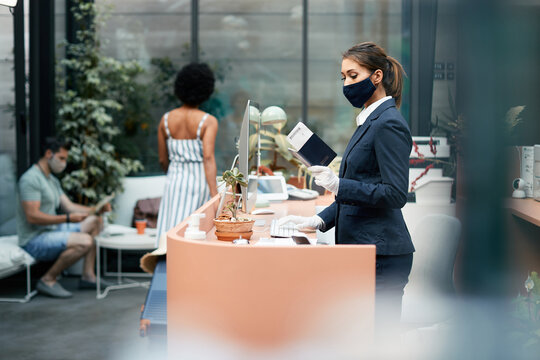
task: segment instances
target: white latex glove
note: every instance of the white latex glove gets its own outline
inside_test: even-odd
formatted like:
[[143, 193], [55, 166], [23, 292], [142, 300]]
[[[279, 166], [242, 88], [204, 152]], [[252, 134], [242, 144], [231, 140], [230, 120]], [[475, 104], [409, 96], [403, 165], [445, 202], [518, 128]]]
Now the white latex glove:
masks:
[[323, 187], [333, 193], [337, 194], [339, 187], [339, 179], [337, 175], [329, 168], [325, 166], [312, 166], [308, 168], [308, 169], [312, 174], [315, 179], [316, 184]]
[[292, 223], [296, 224], [294, 228], [298, 230], [305, 229], [322, 229], [324, 222], [320, 217], [316, 215], [309, 217], [297, 216], [293, 215], [289, 215], [279, 219], [278, 222], [278, 226], [282, 226], [288, 223]]

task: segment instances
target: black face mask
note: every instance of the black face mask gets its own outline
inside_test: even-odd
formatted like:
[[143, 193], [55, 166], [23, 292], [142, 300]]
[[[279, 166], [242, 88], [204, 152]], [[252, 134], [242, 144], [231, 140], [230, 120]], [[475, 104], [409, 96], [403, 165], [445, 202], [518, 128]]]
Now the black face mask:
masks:
[[357, 83], [352, 84], [343, 86], [343, 91], [344, 95], [354, 107], [362, 108], [367, 100], [372, 96], [376, 89], [376, 88], [369, 78], [373, 75], [375, 71], [374, 71], [365, 79]]

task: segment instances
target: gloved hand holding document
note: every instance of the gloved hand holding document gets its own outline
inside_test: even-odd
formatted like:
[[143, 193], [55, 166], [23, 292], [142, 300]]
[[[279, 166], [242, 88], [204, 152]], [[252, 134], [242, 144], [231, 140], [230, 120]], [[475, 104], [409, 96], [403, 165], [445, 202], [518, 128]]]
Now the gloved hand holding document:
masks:
[[299, 122], [288, 135], [287, 138], [290, 143], [294, 148], [289, 148], [289, 151], [301, 162], [308, 167], [315, 165], [324, 166], [328, 166], [336, 156], [336, 154], [319, 136], [315, 134], [303, 123]]

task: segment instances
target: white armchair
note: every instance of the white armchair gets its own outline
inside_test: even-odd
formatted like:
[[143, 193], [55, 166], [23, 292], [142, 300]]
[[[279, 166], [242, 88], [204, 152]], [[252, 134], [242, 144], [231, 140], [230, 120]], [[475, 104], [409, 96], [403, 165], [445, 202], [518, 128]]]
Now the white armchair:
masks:
[[136, 202], [141, 199], [159, 197], [163, 195], [166, 178], [165, 174], [160, 176], [128, 177], [123, 179], [124, 192], [117, 194], [117, 195], [114, 201], [115, 205], [115, 213], [114, 224], [117, 224], [127, 226], [131, 226], [133, 212]]
[[21, 248], [18, 245], [18, 237], [15, 235], [11, 236], [4, 236], [0, 237], [0, 279], [5, 278], [23, 270], [26, 269], [26, 296], [17, 298], [11, 297], [1, 297], [0, 302], [15, 302], [26, 303], [38, 292], [35, 290], [31, 291], [31, 279], [30, 268], [35, 262], [34, 258]]

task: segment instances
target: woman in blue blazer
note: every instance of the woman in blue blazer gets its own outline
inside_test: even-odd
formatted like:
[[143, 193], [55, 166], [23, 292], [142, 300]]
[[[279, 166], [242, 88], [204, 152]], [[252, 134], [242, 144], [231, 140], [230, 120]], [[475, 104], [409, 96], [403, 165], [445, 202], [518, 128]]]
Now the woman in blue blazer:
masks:
[[401, 211], [407, 200], [409, 165], [409, 157], [412, 145], [412, 141], [408, 125], [397, 109], [400, 105], [404, 72], [398, 61], [387, 55], [383, 49], [374, 43], [365, 42], [352, 47], [343, 54], [341, 74], [343, 82], [343, 93], [354, 107], [363, 109], [356, 119], [358, 126], [344, 152], [338, 177], [328, 167], [314, 166], [310, 168], [316, 183], [335, 194], [335, 201], [321, 213], [312, 217], [289, 216], [279, 221], [282, 223], [292, 221], [300, 228], [312, 227], [325, 231], [335, 226], [336, 244], [376, 244], [376, 318], [378, 326], [399, 323], [402, 296], [411, 268], [414, 248]]

